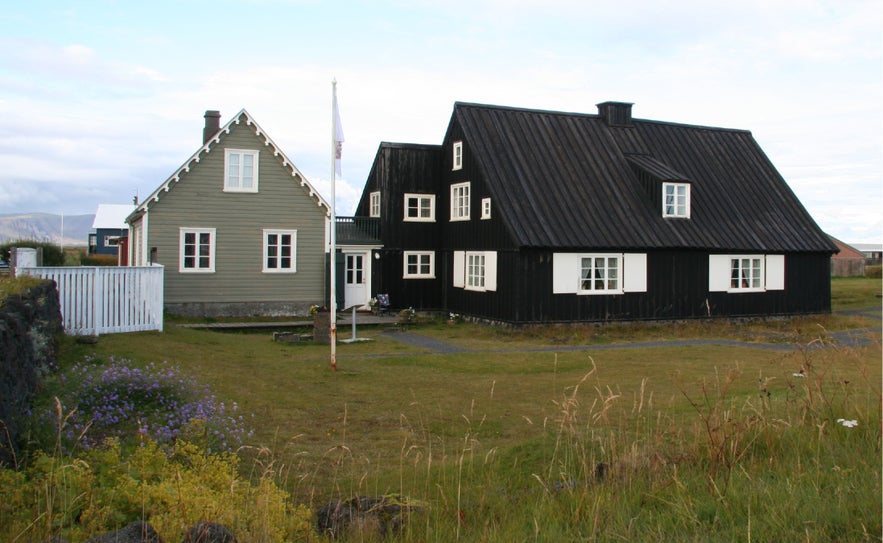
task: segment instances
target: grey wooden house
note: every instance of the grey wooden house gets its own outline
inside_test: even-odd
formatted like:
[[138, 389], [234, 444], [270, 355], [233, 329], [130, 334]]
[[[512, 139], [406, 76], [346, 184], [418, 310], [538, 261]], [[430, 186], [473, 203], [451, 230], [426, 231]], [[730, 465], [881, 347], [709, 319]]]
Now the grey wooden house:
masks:
[[381, 144], [355, 214], [379, 221], [380, 234], [371, 281], [371, 291], [389, 293], [393, 306], [451, 312], [507, 323], [565, 322], [782, 315], [830, 311], [830, 256], [838, 250], [815, 223], [749, 131], [634, 119], [630, 103], [606, 102], [598, 105], [598, 114], [567, 113], [456, 102], [442, 145]]
[[291, 161], [244, 109], [222, 127], [218, 111], [207, 111], [201, 146], [126, 218], [130, 226], [130, 265], [162, 264], [165, 268], [164, 297], [166, 309], [175, 314], [207, 316], [276, 315], [308, 315], [309, 305], [321, 303], [324, 295], [326, 243], [329, 206]]

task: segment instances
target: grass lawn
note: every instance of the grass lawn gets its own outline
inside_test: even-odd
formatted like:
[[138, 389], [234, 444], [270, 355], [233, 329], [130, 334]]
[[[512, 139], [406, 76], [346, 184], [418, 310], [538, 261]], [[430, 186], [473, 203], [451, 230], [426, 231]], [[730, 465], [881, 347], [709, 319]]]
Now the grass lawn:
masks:
[[[211, 386], [218, 397], [237, 402], [245, 413], [253, 414], [254, 440], [244, 452], [248, 469], [274, 472], [296, 501], [316, 507], [331, 498], [399, 493], [428, 504], [426, 518], [411, 526], [406, 536], [412, 541], [713, 540], [879, 540], [881, 484], [880, 416], [881, 384], [880, 314], [875, 317], [833, 315], [741, 324], [700, 322], [604, 326], [563, 326], [510, 330], [471, 324], [424, 323], [403, 334], [421, 333], [458, 345], [470, 352], [440, 355], [405, 345], [380, 329], [360, 328], [359, 335], [375, 341], [338, 345], [338, 372], [330, 371], [328, 346], [274, 343], [270, 332], [226, 333], [167, 326], [165, 333], [103, 335], [95, 345], [64, 343], [64, 359], [72, 362], [88, 355], [124, 357], [139, 363], [167, 361]], [[834, 309], [878, 308], [880, 280], [834, 280]], [[745, 346], [696, 345], [580, 351], [563, 348], [665, 339], [710, 338], [743, 339]], [[814, 348], [828, 343], [830, 331], [868, 327], [871, 346]], [[797, 343], [794, 349], [778, 351], [751, 347], [751, 342]], [[857, 420], [855, 428], [842, 426], [837, 419]]]

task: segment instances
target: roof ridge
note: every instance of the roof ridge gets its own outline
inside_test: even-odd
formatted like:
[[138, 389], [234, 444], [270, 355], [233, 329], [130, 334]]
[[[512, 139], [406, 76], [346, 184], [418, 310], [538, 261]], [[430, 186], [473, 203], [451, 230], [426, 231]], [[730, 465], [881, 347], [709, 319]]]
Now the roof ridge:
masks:
[[[454, 104], [454, 109], [461, 108], [469, 108], [495, 110], [559, 116], [582, 117], [587, 117], [597, 119], [603, 119], [603, 116], [597, 113], [580, 112], [559, 110], [551, 110], [535, 108], [489, 104], [471, 102], [457, 101]], [[701, 124], [697, 124], [631, 117], [631, 123], [644, 123], [696, 129], [746, 133], [751, 135], [751, 131], [747, 129], [724, 127]]]
[[437, 149], [441, 149], [443, 146], [440, 144], [414, 143], [415, 142], [398, 142], [380, 141], [380, 147], [403, 148], [416, 148]]

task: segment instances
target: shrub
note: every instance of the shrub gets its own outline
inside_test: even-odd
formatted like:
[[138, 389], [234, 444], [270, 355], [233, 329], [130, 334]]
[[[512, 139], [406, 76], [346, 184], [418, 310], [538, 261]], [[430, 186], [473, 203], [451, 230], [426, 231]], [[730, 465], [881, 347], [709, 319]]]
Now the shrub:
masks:
[[114, 255], [84, 255], [80, 257], [80, 265], [87, 266], [117, 266], [118, 262], [118, 258]]
[[879, 278], [883, 277], [883, 273], [880, 272], [883, 271], [883, 267], [878, 265], [876, 266], [866, 266], [866, 277], [871, 278]]
[[[45, 412], [43, 420], [62, 421], [64, 427], [56, 429], [66, 451], [77, 444], [89, 449], [110, 437], [116, 437], [128, 442], [146, 438], [166, 445], [181, 437], [197, 440], [211, 451], [234, 451], [250, 433], [246, 426], [246, 421], [235, 402], [230, 405], [217, 400], [208, 387], [200, 386], [193, 378], [181, 375], [179, 369], [166, 363], [151, 363], [142, 368], [133, 366], [130, 360], [111, 358], [105, 366], [87, 358], [60, 375], [58, 381], [61, 392], [58, 399], [58, 406]], [[62, 412], [70, 410], [66, 417], [61, 417]]]
[[310, 512], [305, 506], [293, 506], [287, 493], [279, 488], [271, 478], [260, 476], [254, 481], [243, 480], [238, 474], [239, 457], [231, 453], [213, 453], [192, 443], [179, 440], [170, 451], [151, 440], [125, 454], [116, 439], [110, 439], [104, 443], [75, 457], [38, 453], [26, 472], [0, 469], [0, 541], [44, 541], [53, 536], [61, 536], [71, 540], [82, 540], [92, 535], [113, 530], [132, 521], [141, 520], [149, 522], [165, 541], [182, 541], [189, 527], [204, 519], [229, 526], [240, 541], [285, 541], [306, 539], [311, 531]]
[[36, 286], [44, 282], [45, 280], [28, 276], [21, 276], [19, 277], [10, 277], [0, 278], [0, 306], [2, 306], [4, 299], [11, 295], [19, 294], [28, 289]]

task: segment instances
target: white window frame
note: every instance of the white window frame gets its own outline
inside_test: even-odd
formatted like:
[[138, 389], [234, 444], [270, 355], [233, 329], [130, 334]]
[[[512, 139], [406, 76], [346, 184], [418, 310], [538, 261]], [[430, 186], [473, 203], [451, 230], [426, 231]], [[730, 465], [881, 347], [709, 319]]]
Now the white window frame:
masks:
[[486, 197], [481, 200], [481, 220], [487, 220], [491, 219], [491, 197]]
[[[257, 193], [259, 181], [259, 150], [235, 149], [225, 149], [224, 175], [224, 192], [245, 193]], [[244, 186], [244, 170], [243, 165], [245, 157], [251, 157], [252, 161], [252, 173], [250, 186]], [[231, 170], [232, 166], [231, 162], [234, 156], [237, 157], [238, 162], [236, 176], [231, 175]]]
[[[579, 281], [577, 294], [586, 295], [597, 295], [620, 294], [624, 293], [623, 280], [623, 255], [616, 253], [599, 253], [595, 254], [581, 254], [576, 258], [579, 269]], [[599, 260], [603, 265], [603, 276], [599, 277], [600, 270], [597, 266]], [[591, 277], [584, 277], [587, 270], [585, 266], [587, 260], [590, 265], [588, 269]], [[611, 277], [611, 270], [615, 270], [615, 277]], [[603, 286], [598, 288], [598, 281], [603, 282]], [[610, 262], [615, 262], [615, 267], [610, 266]], [[588, 280], [589, 288], [585, 288]], [[611, 287], [612, 280], [616, 283]]]
[[[709, 292], [724, 292], [736, 294], [785, 290], [785, 255], [779, 254], [764, 255], [760, 254], [735, 254], [723, 255], [711, 254], [709, 258]], [[745, 259], [751, 261], [750, 267], [753, 271], [746, 277], [742, 272]], [[739, 269], [737, 278], [733, 276], [735, 269]], [[735, 261], [739, 262], [739, 268], [734, 268]], [[745, 285], [744, 280], [750, 281]]]
[[466, 268], [465, 275], [465, 283], [464, 287], [466, 290], [479, 291], [486, 291], [486, 256], [484, 252], [473, 252], [467, 251], [465, 255], [465, 264]]
[[450, 208], [451, 212], [450, 219], [451, 222], [460, 221], [470, 221], [471, 183], [467, 182], [452, 184], [450, 193], [451, 197], [451, 204]]
[[453, 251], [453, 266], [452, 283], [454, 287], [472, 291], [497, 291], [497, 252], [491, 251]]
[[121, 236], [117, 235], [104, 235], [104, 247], [118, 247]]
[[[263, 229], [262, 273], [296, 273], [297, 269], [297, 230], [271, 229]], [[279, 237], [287, 235], [291, 236], [289, 261], [289, 265], [286, 267], [281, 266], [281, 259], [285, 257], [279, 255], [280, 249], [285, 246], [280, 241], [273, 245], [276, 249], [273, 255], [269, 254], [271, 250], [270, 237], [275, 235]], [[269, 262], [270, 258], [275, 258], [278, 264], [274, 267], [270, 267]]]
[[[403, 222], [435, 222], [435, 194], [404, 193], [404, 207]], [[417, 216], [410, 215], [411, 210], [416, 210]], [[416, 206], [411, 206], [411, 200], [416, 200]], [[423, 216], [423, 210], [428, 211], [428, 216]]]
[[763, 292], [765, 289], [765, 277], [764, 268], [765, 260], [764, 255], [733, 255], [729, 257], [729, 263], [730, 277], [729, 281], [728, 292]]
[[[691, 215], [691, 200], [690, 195], [691, 191], [689, 183], [664, 182], [662, 186], [662, 214], [664, 218], [684, 218], [689, 219]], [[683, 189], [683, 194], [678, 194], [679, 189]], [[673, 198], [673, 202], [669, 203], [669, 197]]]
[[453, 143], [452, 156], [452, 171], [461, 170], [463, 166], [463, 146], [462, 141], [457, 141]]
[[[582, 281], [581, 258], [585, 256], [595, 256], [579, 253], [552, 253], [552, 290], [553, 294], [576, 294], [589, 295], [606, 293], [596, 291], [581, 291]], [[622, 293], [640, 293], [647, 292], [647, 253], [623, 253], [620, 276], [622, 280], [621, 287]], [[605, 294], [618, 294], [618, 292], [608, 292]]]
[[[184, 273], [214, 273], [216, 260], [216, 228], [201, 228], [179, 227], [179, 272]], [[204, 234], [209, 234], [208, 253], [208, 266], [200, 266], [199, 261], [201, 257], [198, 253], [189, 258], [195, 258], [195, 266], [185, 267], [186, 257], [186, 236], [193, 233], [196, 237], [196, 241], [195, 245], [197, 249], [202, 245], [199, 241], [199, 237]]]
[[380, 191], [375, 191], [370, 193], [369, 198], [369, 217], [378, 218], [381, 216], [381, 204]]
[[[403, 279], [435, 279], [435, 251], [403, 251]], [[411, 273], [408, 268], [412, 265], [416, 266], [418, 271]], [[413, 258], [417, 260], [413, 265], [408, 261]], [[421, 270], [425, 267], [429, 269], [425, 272]]]

